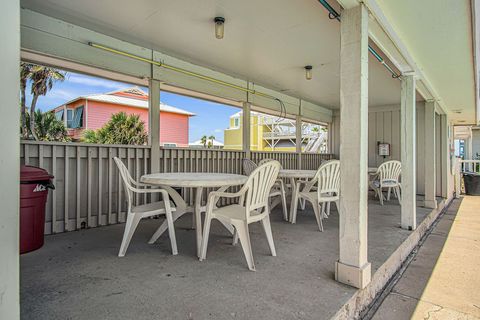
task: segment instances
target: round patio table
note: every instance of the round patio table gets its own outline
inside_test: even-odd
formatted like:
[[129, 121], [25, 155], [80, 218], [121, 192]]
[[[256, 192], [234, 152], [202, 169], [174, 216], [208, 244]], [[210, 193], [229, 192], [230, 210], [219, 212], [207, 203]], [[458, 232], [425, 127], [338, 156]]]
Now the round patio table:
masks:
[[[221, 173], [182, 173], [160, 173], [148, 174], [141, 177], [141, 182], [160, 186], [166, 190], [172, 198], [176, 205], [176, 210], [173, 214], [173, 222], [187, 212], [193, 212], [194, 222], [196, 231], [197, 251], [197, 256], [200, 256], [200, 249], [202, 241], [202, 226], [201, 213], [202, 209], [201, 204], [202, 196], [204, 188], [214, 188], [219, 187], [219, 191], [223, 192], [231, 186], [242, 185], [249, 179], [244, 175]], [[195, 189], [194, 207], [188, 209], [185, 201], [173, 187], [191, 188]], [[157, 230], [148, 243], [154, 243], [167, 229], [166, 220]], [[228, 230], [233, 233], [233, 226], [225, 225]]]
[[[281, 169], [279, 172], [278, 177], [288, 179], [290, 180], [290, 191], [292, 195], [292, 200], [296, 190], [296, 184], [298, 179], [302, 179], [306, 180], [313, 179], [317, 171], [318, 170], [311, 170], [289, 169]], [[291, 221], [293, 206], [290, 202], [290, 209], [289, 220]], [[301, 207], [303, 210], [305, 206], [305, 202], [301, 202]]]

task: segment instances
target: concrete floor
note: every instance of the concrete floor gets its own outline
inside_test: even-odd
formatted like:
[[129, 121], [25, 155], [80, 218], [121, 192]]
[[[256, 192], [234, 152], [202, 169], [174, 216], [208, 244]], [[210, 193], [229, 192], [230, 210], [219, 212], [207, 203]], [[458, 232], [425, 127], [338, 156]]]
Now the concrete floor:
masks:
[[[176, 225], [179, 256], [171, 256], [169, 241], [165, 234], [155, 245], [147, 245], [147, 241], [162, 220], [142, 220], [124, 259], [116, 257], [123, 232], [123, 224], [48, 236], [42, 249], [21, 256], [21, 319], [259, 319], [329, 319], [353, 295], [355, 289], [334, 281], [334, 263], [338, 257], [338, 215], [334, 209], [324, 224], [326, 231], [319, 233], [312, 211], [308, 208], [299, 214], [295, 225], [283, 222], [278, 207], [272, 214], [272, 228], [278, 257], [270, 256], [266, 239], [259, 224], [251, 226], [251, 237], [257, 272], [248, 271], [241, 247], [231, 245], [231, 238], [219, 223], [213, 222], [206, 262], [199, 262], [195, 256], [195, 232], [189, 229], [191, 218], [187, 214]], [[411, 233], [400, 228], [400, 207], [395, 199], [382, 207], [375, 199], [369, 202], [369, 256], [373, 273], [406, 238]], [[419, 223], [431, 210], [418, 207], [417, 218]]]
[[467, 197], [462, 200], [456, 200], [433, 229], [404, 273], [375, 314], [373, 320], [436, 319], [480, 319], [480, 279], [478, 275], [478, 266], [480, 262], [480, 216], [478, 215], [480, 206], [480, 197]]

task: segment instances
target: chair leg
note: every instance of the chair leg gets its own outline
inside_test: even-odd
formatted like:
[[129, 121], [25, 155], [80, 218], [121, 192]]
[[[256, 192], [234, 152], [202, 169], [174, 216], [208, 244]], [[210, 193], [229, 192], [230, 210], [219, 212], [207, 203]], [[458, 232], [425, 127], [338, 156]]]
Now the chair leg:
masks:
[[389, 187], [387, 193], [387, 201], [390, 201], [391, 193], [391, 189], [393, 188]]
[[318, 226], [320, 231], [323, 232], [323, 228], [322, 215], [320, 208], [320, 207], [319, 203], [312, 203], [312, 204], [314, 211]]
[[395, 187], [396, 194], [399, 202], [401, 206], [402, 201], [401, 196], [401, 191], [399, 186]]
[[383, 207], [383, 200], [384, 200], [383, 196], [383, 192], [381, 186], [378, 190], [380, 202], [380, 203]]
[[136, 215], [132, 213], [127, 213], [127, 220], [125, 225], [125, 229], [121, 245], [118, 256], [120, 257], [124, 257], [132, 237], [137, 227], [140, 220], [141, 220], [141, 216], [140, 215]]
[[166, 218], [168, 226], [168, 231], [171, 244], [172, 254], [173, 255], [177, 255], [178, 253], [176, 240], [175, 231], [172, 214], [171, 212], [167, 212], [166, 214]]
[[292, 200], [290, 210], [290, 220], [292, 224], [295, 224], [296, 222], [297, 211], [299, 198], [298, 191], [299, 190], [295, 190], [295, 192], [292, 196]]
[[276, 256], [276, 252], [274, 244], [273, 238], [270, 221], [269, 215], [266, 215], [264, 219], [261, 220], [262, 225], [265, 232], [270, 249], [272, 256]]
[[281, 184], [281, 197], [283, 212], [283, 217], [285, 221], [289, 221], [287, 209], [286, 197], [285, 188], [283, 182]]
[[250, 239], [248, 225], [246, 222], [239, 222], [235, 224], [237, 232], [237, 233], [248, 265], [249, 270], [254, 271], [255, 271], [255, 268], [253, 256]]
[[305, 210], [306, 202], [306, 200], [302, 198], [300, 200], [300, 208], [301, 210]]
[[208, 244], [209, 234], [211, 222], [212, 219], [211, 219], [210, 215], [207, 214], [205, 218], [204, 224], [203, 237], [201, 247], [201, 251], [199, 260], [201, 261], [206, 259], [206, 255]]

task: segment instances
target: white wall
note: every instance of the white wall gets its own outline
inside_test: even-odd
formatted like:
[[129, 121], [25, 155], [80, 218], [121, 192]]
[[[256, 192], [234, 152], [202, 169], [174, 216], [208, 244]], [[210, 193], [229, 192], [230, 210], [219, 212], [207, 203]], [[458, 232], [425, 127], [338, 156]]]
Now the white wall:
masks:
[[478, 152], [479, 156], [480, 154], [480, 129], [475, 129], [473, 130], [472, 131], [472, 135], [473, 139], [472, 144], [472, 149], [473, 151], [472, 154], [474, 158]]
[[2, 72], [0, 72], [0, 94], [2, 98], [0, 122], [0, 149], [2, 153], [0, 160], [0, 202], [2, 207], [0, 214], [0, 319], [14, 320], [19, 318], [19, 240], [18, 236], [19, 196], [19, 122], [20, 116], [19, 97], [20, 22], [19, 13], [20, 5], [18, 0], [2, 1], [2, 10], [0, 14], [0, 29], [2, 33], [2, 47], [0, 51], [0, 60], [2, 64]]
[[[368, 129], [369, 133], [368, 152], [368, 165], [372, 167], [377, 167], [385, 161], [394, 160], [400, 160], [400, 105], [389, 106], [373, 107], [369, 109], [369, 116]], [[424, 106], [424, 102], [417, 102], [417, 111], [416, 115], [417, 127], [417, 194], [424, 194]], [[436, 156], [437, 184], [437, 195], [440, 196], [442, 183], [441, 171], [442, 163], [440, 143], [441, 133], [440, 116], [436, 115], [436, 135], [438, 143], [436, 143], [437, 157]], [[391, 143], [391, 155], [388, 157], [379, 156], [377, 150], [377, 142]], [[335, 114], [333, 121], [333, 130], [335, 137], [339, 137], [339, 125], [340, 123], [338, 114]], [[334, 139], [333, 152], [337, 158], [339, 155], [339, 139]]]

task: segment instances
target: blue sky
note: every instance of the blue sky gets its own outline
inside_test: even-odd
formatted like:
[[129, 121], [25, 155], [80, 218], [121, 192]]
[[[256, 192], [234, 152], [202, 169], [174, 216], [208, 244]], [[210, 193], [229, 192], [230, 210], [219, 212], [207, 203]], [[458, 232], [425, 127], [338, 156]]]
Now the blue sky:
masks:
[[[199, 140], [203, 135], [214, 135], [216, 139], [223, 142], [224, 138], [223, 130], [229, 126], [229, 117], [240, 110], [233, 107], [165, 92], [161, 92], [161, 101], [166, 104], [189, 111], [197, 115], [190, 118], [189, 142]], [[79, 96], [83, 95], [99, 93], [104, 93], [132, 86], [132, 85], [100, 78], [69, 72], [68, 72], [64, 82], [56, 82], [51, 90], [44, 96], [39, 97], [36, 107], [43, 111], [49, 110]], [[27, 106], [29, 106], [31, 99], [30, 88], [27, 88]], [[141, 89], [148, 91], [146, 87]]]

